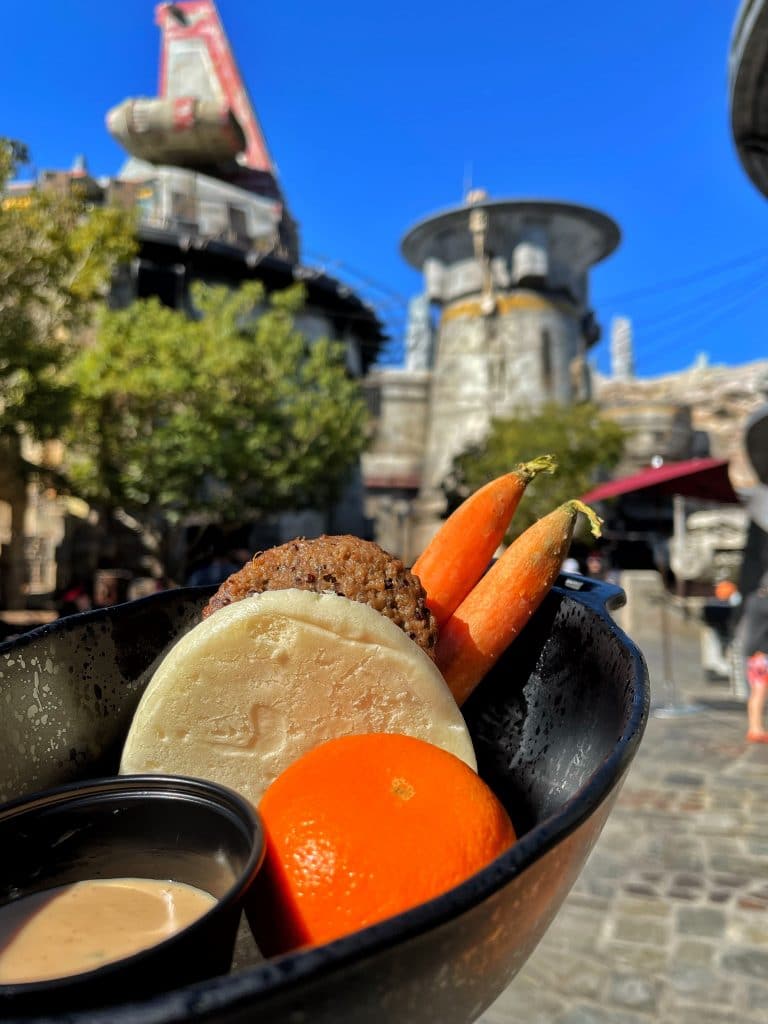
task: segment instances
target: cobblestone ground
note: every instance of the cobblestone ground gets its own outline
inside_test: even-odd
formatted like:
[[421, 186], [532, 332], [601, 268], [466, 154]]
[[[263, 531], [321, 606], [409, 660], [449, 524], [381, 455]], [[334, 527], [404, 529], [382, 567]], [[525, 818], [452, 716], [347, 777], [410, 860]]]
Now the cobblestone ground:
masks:
[[768, 1020], [768, 747], [744, 743], [746, 719], [743, 703], [733, 698], [725, 684], [706, 683], [700, 671], [698, 628], [678, 618], [672, 623], [672, 658], [664, 664], [659, 636], [634, 636], [648, 660], [654, 703], [700, 710], [668, 717], [651, 716], [641, 747], [606, 827], [575, 888], [545, 938], [512, 985], [481, 1018], [482, 1024], [693, 1024], [756, 1024]]

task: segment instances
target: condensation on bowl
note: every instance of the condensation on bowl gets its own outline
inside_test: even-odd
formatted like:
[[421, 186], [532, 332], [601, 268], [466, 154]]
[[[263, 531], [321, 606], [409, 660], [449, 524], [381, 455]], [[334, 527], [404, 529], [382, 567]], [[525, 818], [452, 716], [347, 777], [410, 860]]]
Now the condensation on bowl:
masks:
[[200, 613], [197, 605], [173, 599], [172, 592], [150, 618], [143, 614], [140, 629], [132, 629], [133, 615], [128, 611], [117, 618], [107, 609], [84, 613], [52, 624], [0, 646], [0, 747], [7, 753], [0, 764], [0, 802], [81, 776], [85, 764], [90, 775], [115, 773], [120, 753], [115, 744], [115, 728], [125, 734], [139, 698], [158, 663], [172, 644], [195, 623]]

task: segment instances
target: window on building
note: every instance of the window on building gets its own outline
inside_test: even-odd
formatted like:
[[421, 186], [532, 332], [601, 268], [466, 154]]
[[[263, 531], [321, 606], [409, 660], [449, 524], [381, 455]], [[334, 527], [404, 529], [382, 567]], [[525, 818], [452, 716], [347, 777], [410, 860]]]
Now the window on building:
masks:
[[541, 333], [541, 353], [542, 385], [546, 396], [551, 396], [553, 389], [553, 367], [552, 338], [549, 329], [543, 329]]

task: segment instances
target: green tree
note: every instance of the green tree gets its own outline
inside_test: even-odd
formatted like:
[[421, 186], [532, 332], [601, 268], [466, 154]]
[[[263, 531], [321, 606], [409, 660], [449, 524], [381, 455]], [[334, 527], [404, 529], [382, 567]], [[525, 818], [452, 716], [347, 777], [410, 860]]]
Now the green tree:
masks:
[[191, 291], [196, 317], [166, 308], [154, 299], [138, 301], [124, 310], [102, 312], [94, 341], [71, 364], [69, 379], [75, 390], [72, 421], [65, 434], [68, 476], [79, 495], [106, 512], [119, 509], [133, 518], [167, 569], [171, 542], [175, 527], [193, 514], [229, 524], [259, 514], [311, 507], [327, 508], [340, 492], [365, 444], [366, 408], [358, 385], [345, 370], [343, 345], [324, 339], [310, 344], [296, 328], [294, 316], [304, 301], [298, 287], [272, 296], [267, 304], [261, 284], [253, 281], [235, 290], [198, 284]]
[[[136, 247], [132, 219], [125, 211], [109, 208], [88, 209], [83, 197], [75, 192], [34, 190], [22, 196], [5, 195], [0, 202], [0, 495], [11, 505], [11, 543], [3, 552], [2, 601], [11, 608], [20, 604], [25, 570], [23, 540], [27, 479], [37, 469], [23, 458], [22, 440], [43, 441], [57, 437], [68, 417], [71, 392], [62, 379], [62, 370], [78, 345], [81, 331], [88, 326], [96, 306], [106, 298], [117, 263], [130, 257]], [[23, 145], [0, 137], [0, 196], [27, 154]]]
[[557, 458], [558, 467], [554, 475], [540, 475], [530, 484], [513, 520], [509, 538], [516, 536], [535, 521], [563, 502], [585, 493], [593, 484], [598, 470], [608, 471], [616, 465], [622, 453], [626, 433], [620, 426], [601, 416], [598, 408], [589, 402], [567, 407], [550, 402], [536, 412], [521, 412], [513, 417], [493, 420], [486, 438], [480, 443], [470, 447], [455, 458], [443, 487], [447, 497], [449, 512], [468, 495], [490, 480], [505, 473], [518, 464], [549, 452]]

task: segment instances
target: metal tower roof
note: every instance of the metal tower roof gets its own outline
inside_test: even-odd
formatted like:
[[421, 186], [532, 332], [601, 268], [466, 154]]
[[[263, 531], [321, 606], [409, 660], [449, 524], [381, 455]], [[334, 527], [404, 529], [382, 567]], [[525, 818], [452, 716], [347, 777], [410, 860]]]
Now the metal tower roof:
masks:
[[488, 245], [495, 255], [509, 254], [530, 230], [542, 229], [546, 232], [553, 258], [571, 266], [578, 271], [584, 271], [613, 252], [620, 242], [620, 229], [610, 217], [592, 208], [566, 202], [537, 199], [482, 199], [436, 213], [420, 221], [406, 233], [401, 242], [401, 251], [405, 260], [417, 269], [421, 269], [427, 259], [435, 258], [448, 263], [472, 257], [472, 238], [468, 226], [468, 213], [476, 208], [486, 211], [488, 218]]

